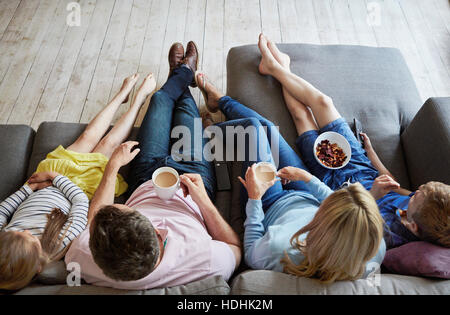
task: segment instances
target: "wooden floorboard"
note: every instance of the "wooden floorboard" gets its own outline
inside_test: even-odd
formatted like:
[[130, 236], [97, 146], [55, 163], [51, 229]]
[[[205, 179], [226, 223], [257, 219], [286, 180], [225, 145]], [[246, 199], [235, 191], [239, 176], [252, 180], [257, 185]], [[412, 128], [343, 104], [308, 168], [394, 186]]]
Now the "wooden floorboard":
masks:
[[[122, 49], [118, 62], [111, 90], [108, 97], [105, 99], [111, 100], [120, 89], [125, 78], [133, 74], [138, 72], [144, 44], [145, 36], [150, 20], [149, 16], [152, 2], [147, 0], [134, 0], [132, 9]], [[127, 111], [133, 99], [134, 93], [138, 87], [137, 83], [130, 96], [128, 102], [119, 108], [113, 120], [114, 123]]]
[[[78, 27], [70, 27], [67, 31], [62, 46], [56, 59], [48, 81], [40, 99], [36, 109], [34, 110], [34, 115], [31, 122], [31, 126], [36, 130], [43, 121], [54, 121], [58, 120], [58, 115], [66, 94], [67, 89], [76, 65], [83, 44], [87, 34], [96, 5], [96, 0], [80, 0], [81, 9], [81, 25]], [[31, 107], [29, 111], [33, 111]]]
[[9, 117], [19, 94], [34, 62], [50, 25], [55, 15], [58, 5], [60, 1], [42, 0], [39, 5], [26, 33], [17, 50], [13, 55], [13, 60], [10, 65], [0, 86], [0, 123], [7, 123]]
[[64, 100], [58, 114], [58, 121], [69, 122], [79, 122], [94, 76], [98, 61], [108, 29], [115, 3], [115, 1], [107, 0], [98, 0], [96, 4], [96, 8], [92, 18], [78, 58], [77, 63], [70, 79], [65, 95]]
[[129, 0], [116, 0], [113, 12], [109, 23], [109, 27], [101, 49], [98, 61], [83, 109], [83, 111], [80, 117], [80, 122], [87, 123], [92, 120], [100, 109], [107, 105], [112, 88], [120, 56], [124, 45], [126, 32], [129, 23], [133, 2]]
[[[450, 96], [450, 5], [448, 0], [231, 0], [77, 0], [81, 8], [81, 25], [73, 28], [65, 23], [66, 7], [72, 0], [0, 0], [0, 123], [30, 125], [35, 129], [44, 121], [88, 122], [106, 105], [119, 89], [125, 77], [137, 72], [141, 74], [137, 87], [148, 72], [154, 73], [159, 89], [166, 80], [169, 68], [167, 60], [168, 49], [176, 40], [185, 44], [191, 39], [196, 42], [200, 50], [199, 68], [205, 71], [211, 81], [219, 88], [226, 92], [226, 58], [229, 49], [234, 46], [257, 43], [258, 33], [263, 32], [274, 41], [281, 43], [345, 44], [399, 48], [404, 56], [423, 100], [431, 96]], [[367, 22], [369, 4], [378, 3], [380, 10], [380, 25], [372, 25]], [[198, 89], [190, 89], [199, 106], [204, 106], [204, 100]], [[130, 101], [116, 112], [115, 121], [128, 109]], [[140, 125], [148, 105], [148, 99], [135, 124]], [[213, 117], [219, 121], [224, 117], [219, 114]]]
[[21, 1], [22, 0], [12, 0], [8, 1], [1, 1], [0, 4], [0, 38], [2, 38], [5, 31], [13, 18], [18, 7]]
[[29, 37], [25, 37], [26, 32], [29, 30], [33, 18], [39, 5], [40, 0], [32, 0], [28, 1], [21, 1], [12, 18], [4, 31], [0, 41], [0, 49], [1, 53], [0, 62], [0, 85], [11, 64], [15, 59], [16, 53], [21, 44], [25, 41], [29, 41]]
[[7, 122], [10, 124], [25, 123], [30, 124], [33, 118], [35, 111], [29, 109], [36, 109], [48, 80], [57, 56], [60, 50], [67, 30], [66, 17], [66, 5], [65, 1], [60, 1], [59, 5], [50, 25], [48, 31], [26, 79]]

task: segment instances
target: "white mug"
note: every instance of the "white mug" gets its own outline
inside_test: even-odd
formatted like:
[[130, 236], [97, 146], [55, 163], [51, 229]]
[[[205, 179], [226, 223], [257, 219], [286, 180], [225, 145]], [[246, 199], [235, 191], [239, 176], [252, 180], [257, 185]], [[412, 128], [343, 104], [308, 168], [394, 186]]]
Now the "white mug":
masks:
[[277, 176], [277, 172], [276, 168], [272, 163], [266, 162], [260, 162], [256, 164], [256, 172], [258, 172], [257, 168], [258, 169], [259, 168], [265, 169], [265, 172], [263, 173], [272, 173], [273, 175], [273, 177], [271, 176], [267, 178], [260, 178], [258, 175], [258, 173], [256, 175], [258, 179], [264, 182], [268, 182], [276, 178]]
[[[159, 198], [163, 200], [168, 200], [172, 198], [178, 190], [180, 187], [180, 180], [178, 172], [173, 168], [169, 167], [161, 167], [154, 171], [152, 178], [153, 185], [155, 189], [155, 191]], [[156, 180], [157, 178], [161, 173], [169, 173], [173, 174], [176, 178], [177, 179], [176, 183], [172, 185], [169, 187], [163, 187], [157, 184]]]

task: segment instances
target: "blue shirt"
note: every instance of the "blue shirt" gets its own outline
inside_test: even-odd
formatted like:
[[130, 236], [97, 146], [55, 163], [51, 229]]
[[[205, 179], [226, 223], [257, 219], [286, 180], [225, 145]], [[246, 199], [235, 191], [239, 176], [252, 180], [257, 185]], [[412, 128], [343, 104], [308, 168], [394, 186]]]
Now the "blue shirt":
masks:
[[[412, 241], [419, 241], [420, 239], [415, 235], [401, 222], [401, 218], [397, 210], [399, 209], [406, 210], [410, 199], [413, 194], [406, 196], [394, 192], [390, 192], [383, 197], [377, 200], [377, 202], [381, 215], [385, 221], [384, 232], [384, 240], [385, 240], [387, 249], [398, 247]], [[361, 184], [368, 190], [370, 190], [373, 184], [373, 180], [368, 181], [361, 181]]]
[[385, 222], [384, 237], [388, 249], [394, 248], [413, 241], [419, 241], [419, 238], [415, 235], [401, 222], [401, 218], [397, 210], [400, 208], [406, 211], [407, 207], [399, 207], [400, 204], [408, 204], [410, 197], [398, 194], [394, 192], [390, 192], [385, 196], [377, 201], [381, 214]]
[[[244, 224], [245, 228], [244, 241], [245, 260], [248, 266], [254, 269], [260, 269], [273, 270], [283, 272], [283, 266], [280, 261], [286, 252], [295, 264], [299, 264], [305, 257], [300, 251], [292, 247], [290, 240], [293, 235], [300, 229], [311, 222], [319, 207], [321, 202], [329, 196], [333, 191], [318, 179], [314, 176], [307, 184], [310, 193], [295, 191], [282, 197], [278, 200], [267, 210], [267, 214], [264, 215], [261, 201], [249, 199], [246, 208], [247, 218]], [[374, 266], [373, 263], [381, 264], [385, 254], [386, 248], [384, 241], [382, 241], [378, 252], [365, 266]], [[366, 267], [365, 277], [373, 270]], [[305, 233], [298, 238], [303, 241], [306, 237]]]

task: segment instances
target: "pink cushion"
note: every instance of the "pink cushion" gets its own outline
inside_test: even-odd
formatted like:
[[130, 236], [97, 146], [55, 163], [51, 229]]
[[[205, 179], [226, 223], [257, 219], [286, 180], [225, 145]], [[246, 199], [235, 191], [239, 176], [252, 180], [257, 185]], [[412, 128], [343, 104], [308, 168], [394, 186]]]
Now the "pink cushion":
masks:
[[387, 251], [384, 259], [383, 264], [390, 272], [406, 275], [430, 277], [437, 278], [450, 279], [450, 248], [446, 248], [426, 242], [418, 241], [420, 242], [412, 242]]

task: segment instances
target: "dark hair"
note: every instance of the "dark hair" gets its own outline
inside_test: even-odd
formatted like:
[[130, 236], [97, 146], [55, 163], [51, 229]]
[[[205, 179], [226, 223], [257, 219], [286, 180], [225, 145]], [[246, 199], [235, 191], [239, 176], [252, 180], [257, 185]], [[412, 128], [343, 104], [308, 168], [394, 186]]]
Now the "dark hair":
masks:
[[138, 280], [148, 275], [153, 271], [159, 256], [159, 243], [157, 235], [154, 228], [149, 220], [137, 211], [132, 210], [128, 211], [124, 211], [114, 206], [110, 205], [100, 209], [93, 220], [93, 229], [90, 237], [89, 246], [91, 250], [94, 261], [103, 271], [105, 275], [114, 280], [123, 281], [131, 281]]

